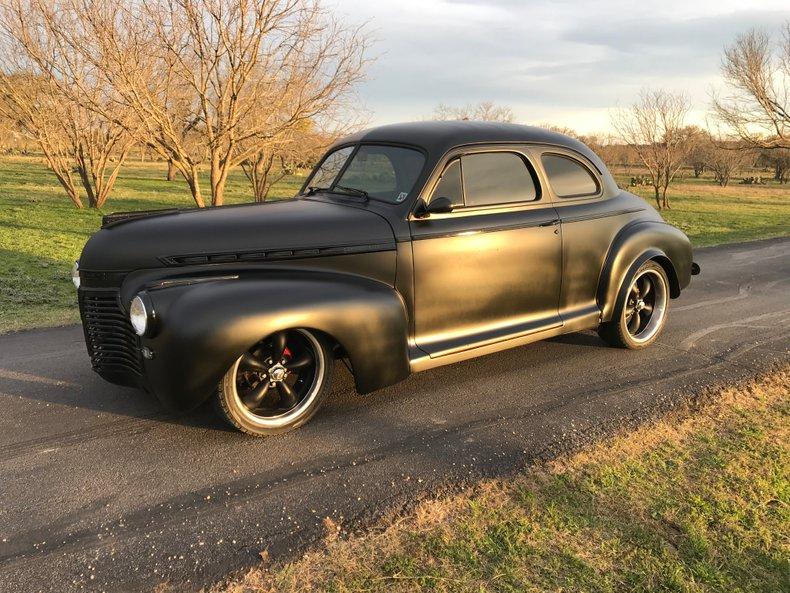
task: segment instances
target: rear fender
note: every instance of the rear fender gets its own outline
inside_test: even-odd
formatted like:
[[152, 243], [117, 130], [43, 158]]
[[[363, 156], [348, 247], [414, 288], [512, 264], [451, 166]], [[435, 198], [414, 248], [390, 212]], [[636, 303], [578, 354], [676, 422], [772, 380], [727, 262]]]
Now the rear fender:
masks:
[[362, 394], [397, 382], [408, 376], [407, 331], [408, 325], [403, 301], [393, 288], [385, 284], [357, 277], [334, 274], [284, 274], [250, 278], [228, 279], [148, 291], [158, 319], [159, 333], [141, 342], [153, 352], [153, 358], [145, 361], [146, 376], [150, 389], [165, 403], [176, 409], [186, 410], [197, 406], [209, 397], [224, 374], [241, 354], [261, 339], [281, 329], [306, 328], [323, 332], [338, 342], [348, 355], [353, 368], [357, 390]]
[[622, 285], [646, 260], [655, 259], [664, 269], [670, 281], [670, 296], [675, 299], [689, 283], [691, 276], [692, 254], [690, 241], [682, 231], [666, 223], [653, 221], [637, 221], [623, 228], [612, 243], [600, 276], [597, 296], [602, 321], [611, 321], [621, 291], [628, 289]]

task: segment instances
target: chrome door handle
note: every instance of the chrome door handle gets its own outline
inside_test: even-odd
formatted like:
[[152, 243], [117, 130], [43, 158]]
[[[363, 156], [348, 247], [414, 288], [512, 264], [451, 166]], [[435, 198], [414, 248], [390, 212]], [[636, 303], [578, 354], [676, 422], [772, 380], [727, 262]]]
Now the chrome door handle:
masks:
[[561, 222], [559, 218], [548, 221], [542, 223], [538, 226], [543, 227], [555, 226], [557, 225]]

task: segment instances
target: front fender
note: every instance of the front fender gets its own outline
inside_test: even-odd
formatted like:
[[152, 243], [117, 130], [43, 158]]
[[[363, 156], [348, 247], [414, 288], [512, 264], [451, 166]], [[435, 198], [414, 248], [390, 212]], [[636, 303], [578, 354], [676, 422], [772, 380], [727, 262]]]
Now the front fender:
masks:
[[666, 271], [670, 281], [670, 296], [675, 299], [690, 282], [692, 262], [692, 250], [690, 241], [684, 233], [675, 227], [664, 222], [652, 221], [636, 221], [623, 228], [615, 238], [610, 248], [600, 276], [597, 296], [602, 321], [611, 321], [619, 292], [625, 279], [647, 260], [656, 259]]
[[142, 341], [153, 352], [153, 357], [145, 362], [146, 377], [150, 389], [166, 404], [175, 409], [188, 410], [208, 399], [225, 372], [242, 353], [262, 338], [281, 329], [306, 328], [324, 332], [339, 343], [349, 356], [354, 372], [357, 390], [362, 394], [397, 382], [409, 375], [407, 340], [408, 323], [403, 301], [393, 287], [371, 280], [337, 274], [310, 274], [268, 273], [264, 276], [221, 280], [148, 291], [159, 321], [159, 333]]

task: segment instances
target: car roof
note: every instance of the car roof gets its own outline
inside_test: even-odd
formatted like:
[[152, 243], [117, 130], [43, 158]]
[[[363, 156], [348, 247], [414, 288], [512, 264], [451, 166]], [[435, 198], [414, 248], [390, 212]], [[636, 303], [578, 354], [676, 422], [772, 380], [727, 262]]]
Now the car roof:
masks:
[[594, 152], [581, 142], [564, 134], [537, 127], [508, 123], [464, 120], [462, 121], [423, 121], [385, 125], [364, 130], [341, 139], [335, 145], [363, 142], [370, 142], [414, 145], [427, 151], [432, 159], [437, 159], [450, 150], [459, 146], [484, 143], [529, 143], [554, 145], [573, 150], [585, 156], [602, 172], [606, 170], [604, 165]]

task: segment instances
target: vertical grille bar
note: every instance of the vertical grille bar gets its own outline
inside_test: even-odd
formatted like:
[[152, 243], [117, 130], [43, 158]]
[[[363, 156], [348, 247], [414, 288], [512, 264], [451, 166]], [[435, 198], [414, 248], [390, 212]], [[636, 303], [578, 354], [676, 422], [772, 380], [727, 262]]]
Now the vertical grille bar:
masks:
[[93, 367], [100, 375], [116, 383], [137, 384], [142, 374], [139, 339], [134, 332], [130, 322], [118, 305], [118, 290], [80, 290], [79, 301], [86, 343]]

